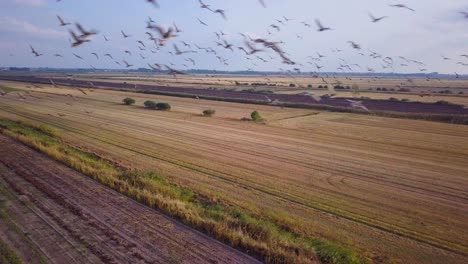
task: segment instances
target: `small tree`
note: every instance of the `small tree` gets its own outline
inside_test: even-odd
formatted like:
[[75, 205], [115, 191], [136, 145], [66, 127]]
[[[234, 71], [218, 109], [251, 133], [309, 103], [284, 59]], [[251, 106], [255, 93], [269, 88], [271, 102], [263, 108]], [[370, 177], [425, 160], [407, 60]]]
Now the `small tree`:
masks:
[[251, 117], [253, 121], [258, 122], [262, 121], [263, 119], [260, 115], [258, 111], [254, 111], [251, 113]]
[[151, 109], [155, 110], [153, 109], [158, 109], [157, 104], [156, 102], [149, 100], [148, 100], [144, 102], [144, 106], [147, 108]]
[[136, 103], [136, 101], [132, 98], [126, 97], [128, 98], [123, 99], [123, 103], [126, 105], [132, 105]]
[[162, 102], [161, 103], [157, 103], [156, 106], [157, 109], [160, 110], [167, 111], [171, 110], [171, 108], [170, 104]]
[[214, 115], [216, 111], [211, 109], [206, 109], [208, 110], [205, 110], [202, 112], [203, 116], [210, 117]]

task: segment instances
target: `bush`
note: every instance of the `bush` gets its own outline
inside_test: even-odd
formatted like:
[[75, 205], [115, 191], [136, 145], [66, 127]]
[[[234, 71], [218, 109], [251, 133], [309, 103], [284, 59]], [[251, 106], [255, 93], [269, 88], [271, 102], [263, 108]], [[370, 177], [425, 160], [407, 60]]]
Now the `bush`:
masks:
[[153, 101], [149, 100], [148, 100], [144, 102], [144, 106], [147, 108], [152, 109], [157, 109], [157, 103]]
[[157, 109], [160, 110], [167, 111], [171, 110], [171, 108], [170, 104], [162, 102], [161, 103], [157, 103], [156, 106]]
[[296, 87], [296, 84], [292, 83], [291, 84], [290, 82], [289, 87]]
[[251, 117], [253, 121], [258, 122], [262, 121], [263, 119], [260, 115], [258, 111], [254, 111], [251, 113]]
[[122, 100], [125, 105], [132, 105], [136, 103], [136, 101], [132, 98], [126, 97], [128, 98], [126, 98]]
[[211, 109], [206, 109], [208, 110], [205, 110], [202, 112], [203, 116], [210, 117], [214, 115], [216, 111]]

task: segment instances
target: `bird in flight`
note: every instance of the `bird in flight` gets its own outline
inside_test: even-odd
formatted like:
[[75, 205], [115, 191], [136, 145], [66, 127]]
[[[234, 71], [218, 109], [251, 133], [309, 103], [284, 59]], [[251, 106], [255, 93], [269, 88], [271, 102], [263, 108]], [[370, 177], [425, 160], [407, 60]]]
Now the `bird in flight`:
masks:
[[171, 27], [170, 27], [166, 30], [161, 26], [154, 26], [154, 29], [159, 33], [162, 38], [160, 41], [160, 45], [163, 46], [164, 46], [165, 42], [166, 42], [172, 38], [178, 36], [173, 33], [174, 29]]
[[403, 4], [391, 4], [388, 6], [392, 7], [401, 8], [409, 10], [415, 12], [415, 10]]
[[31, 52], [37, 57], [44, 55], [39, 53], [38, 53], [30, 44]]
[[266, 8], [266, 4], [264, 0], [258, 0], [259, 3], [265, 8]]
[[152, 4], [156, 7], [159, 8], [159, 2], [158, 4], [157, 0], [147, 0], [148, 3]]
[[190, 51], [192, 50], [185, 51], [181, 51], [175, 43], [173, 46], [176, 53], [174, 54], [177, 55], [181, 55], [187, 53], [196, 53], [196, 51]]
[[198, 18], [196, 19], [200, 22], [199, 23], [205, 26], [209, 26], [207, 24]]
[[200, 6], [202, 9], [206, 9], [210, 11], [212, 11], [210, 7], [211, 6], [206, 4], [203, 2], [204, 1], [198, 0], [200, 4]]
[[219, 9], [215, 9], [217, 10], [213, 11], [213, 13], [217, 13], [221, 15], [224, 20], [227, 20], [226, 13], [225, 15], [225, 10]]
[[126, 60], [123, 60], [123, 61], [127, 68], [134, 66], [133, 65], [128, 63]]
[[75, 57], [81, 60], [84, 60], [82, 57], [74, 53], [72, 53]]
[[318, 18], [317, 20], [316, 18], [315, 22], [318, 28], [318, 31], [321, 32], [329, 30], [331, 30], [331, 28], [329, 27], [324, 27]]
[[465, 19], [468, 19], [468, 12], [466, 12], [463, 11], [459, 13], [463, 15]]
[[123, 37], [124, 38], [128, 38], [131, 36], [126, 34], [124, 34], [126, 33], [122, 30], [121, 29], [121, 33]]
[[57, 15], [57, 17], [60, 23], [60, 26], [66, 26], [72, 24], [70, 23], [66, 23], [61, 17]]
[[378, 17], [374, 17], [370, 12], [369, 15], [373, 23], [375, 23], [379, 22], [384, 19], [388, 17], [386, 16]]
[[76, 28], [77, 26], [78, 31], [80, 31], [82, 35], [79, 37], [89, 37], [93, 35], [96, 35], [97, 33], [98, 32], [93, 30], [89, 31], [85, 30], [79, 23], [76, 23]]
[[357, 101], [346, 99], [346, 101], [348, 101], [350, 103], [352, 108], [356, 108], [361, 109], [365, 111], [369, 112], [369, 109], [363, 105], [362, 101]]
[[85, 43], [90, 41], [89, 39], [85, 39], [85, 38], [78, 36], [71, 30], [69, 30], [70, 34], [72, 37], [74, 41], [72, 44], [72, 47], [76, 47], [81, 45]]

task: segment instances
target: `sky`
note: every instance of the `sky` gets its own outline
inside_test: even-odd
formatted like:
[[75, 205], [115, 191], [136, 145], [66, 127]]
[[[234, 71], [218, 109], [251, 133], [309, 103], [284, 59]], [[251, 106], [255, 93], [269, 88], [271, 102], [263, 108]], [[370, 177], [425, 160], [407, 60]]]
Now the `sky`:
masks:
[[[467, 58], [459, 55], [468, 54], [468, 20], [459, 12], [468, 12], [468, 0], [398, 0], [394, 1], [382, 0], [266, 0], [266, 9], [256, 0], [204, 0], [213, 9], [226, 9], [226, 21], [218, 14], [201, 8], [197, 0], [160, 0], [157, 8], [143, 0], [45, 0], [1, 0], [0, 19], [0, 67], [108, 68], [113, 69], [123, 68], [123, 59], [134, 65], [130, 68], [148, 67], [148, 63], [166, 64], [180, 70], [193, 69], [273, 71], [299, 69], [304, 72], [317, 71], [316, 64], [323, 67], [321, 71], [340, 71], [340, 65], [349, 65], [354, 72], [368, 71], [410, 73], [426, 69], [431, 72], [468, 74]], [[285, 65], [277, 54], [270, 50], [248, 56], [236, 47], [244, 46], [244, 39], [239, 33], [258, 38], [281, 42], [280, 47], [296, 65]], [[158, 33], [145, 28], [149, 16], [160, 26], [169, 27], [175, 23], [183, 31], [153, 54], [150, 50], [156, 48], [144, 32]], [[73, 23], [77, 22], [89, 30], [93, 29], [99, 32], [90, 42], [78, 47], [71, 48], [69, 30], [77, 31]], [[216, 45], [217, 37], [214, 33], [222, 31], [226, 34], [223, 39], [234, 45], [234, 52]], [[189, 50], [181, 41], [188, 42], [197, 53], [174, 55], [173, 44], [177, 44], [181, 50]], [[201, 47], [212, 47], [228, 64], [222, 63], [215, 55], [196, 49], [195, 44]], [[325, 32], [318, 32], [314, 20], [319, 19], [324, 25], [333, 29]], [[389, 16], [377, 23], [371, 23], [370, 12], [376, 17]], [[416, 11], [388, 6], [391, 4], [405, 4]], [[56, 15], [60, 15], [70, 26], [61, 27]], [[29, 44], [44, 56], [36, 57], [30, 52]], [[144, 41], [147, 50], [139, 50], [137, 40]], [[353, 49], [348, 40], [360, 44], [361, 50]], [[370, 58], [371, 51], [380, 54], [381, 58]], [[122, 38], [121, 30], [132, 36], [126, 39]], [[115, 60], [104, 57], [106, 53], [111, 53]], [[400, 56], [408, 60], [418, 61], [425, 64], [404, 61]], [[272, 24], [278, 25], [281, 31], [271, 28]], [[77, 59], [72, 53], [82, 56], [84, 60]], [[196, 18], [205, 22], [208, 26], [201, 25]], [[317, 52], [325, 56], [318, 61]], [[125, 50], [131, 51], [133, 55], [125, 54]], [[99, 54], [98, 60], [91, 52]], [[103, 35], [112, 41], [106, 42]], [[54, 57], [57, 53], [64, 57]], [[119, 60], [121, 67], [114, 62]], [[311, 27], [303, 26], [307, 22]], [[194, 66], [189, 58], [196, 62]], [[284, 17], [292, 20], [286, 22]]]

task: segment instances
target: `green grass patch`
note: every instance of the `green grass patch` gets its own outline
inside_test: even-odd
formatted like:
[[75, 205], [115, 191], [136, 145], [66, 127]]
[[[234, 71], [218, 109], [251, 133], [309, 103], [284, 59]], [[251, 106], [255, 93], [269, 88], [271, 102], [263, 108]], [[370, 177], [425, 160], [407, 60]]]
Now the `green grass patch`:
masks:
[[20, 89], [9, 87], [4, 86], [0, 86], [0, 92], [8, 93], [13, 92], [20, 91]]
[[234, 247], [241, 249], [258, 258], [268, 263], [308, 263], [312, 262], [331, 263], [366, 263], [367, 259], [359, 255], [354, 249], [326, 239], [306, 236], [294, 231], [299, 228], [294, 225], [295, 221], [286, 215], [276, 215], [271, 212], [264, 212], [257, 210], [249, 210], [231, 205], [219, 197], [202, 193], [196, 193], [192, 190], [170, 182], [166, 177], [155, 172], [123, 171], [117, 168], [110, 162], [97, 156], [84, 152], [66, 144], [57, 132], [49, 127], [0, 119], [0, 128], [2, 132], [42, 152], [76, 170], [83, 173], [108, 186], [136, 200], [149, 206], [160, 210], [169, 215]]

